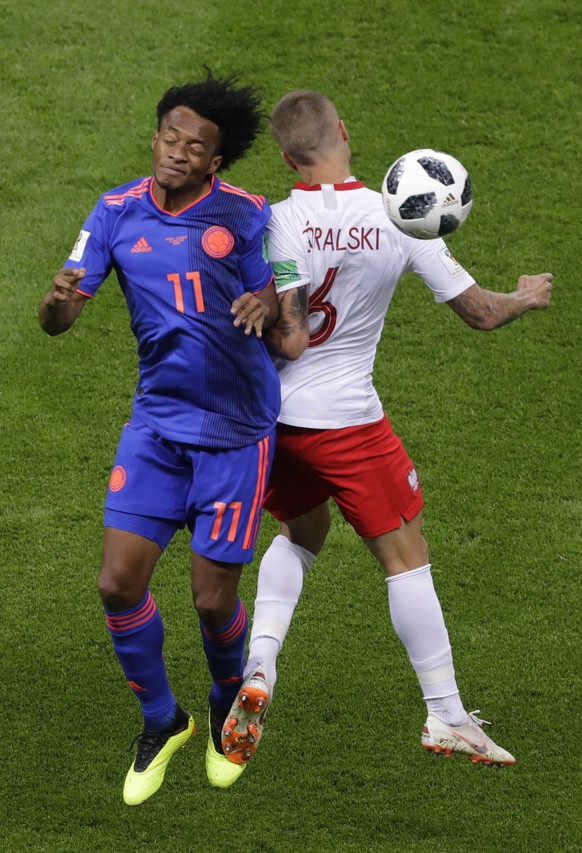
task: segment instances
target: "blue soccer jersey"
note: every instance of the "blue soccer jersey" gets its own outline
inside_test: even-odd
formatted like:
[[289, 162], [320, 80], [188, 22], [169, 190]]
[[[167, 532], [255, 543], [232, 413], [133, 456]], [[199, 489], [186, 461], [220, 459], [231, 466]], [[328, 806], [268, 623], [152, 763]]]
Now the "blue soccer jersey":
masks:
[[152, 195], [153, 177], [138, 179], [102, 195], [83, 227], [66, 266], [87, 268], [78, 291], [91, 298], [114, 269], [129, 307], [132, 330], [138, 342], [139, 378], [132, 410], [152, 429], [169, 440], [211, 448], [237, 448], [255, 443], [271, 431], [280, 409], [280, 389], [278, 376], [262, 340], [233, 326], [232, 302], [246, 291], [257, 292], [269, 285], [273, 275], [263, 247], [264, 230], [271, 213], [267, 200], [213, 178], [208, 193], [175, 215], [161, 209]]

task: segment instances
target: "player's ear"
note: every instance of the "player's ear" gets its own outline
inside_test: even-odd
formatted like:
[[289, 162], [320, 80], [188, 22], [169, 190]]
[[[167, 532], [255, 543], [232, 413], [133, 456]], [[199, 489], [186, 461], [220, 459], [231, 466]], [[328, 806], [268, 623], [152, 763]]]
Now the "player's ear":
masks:
[[339, 121], [339, 128], [342, 139], [346, 142], [350, 141], [349, 140], [349, 133], [345, 125], [344, 121], [341, 118]]
[[222, 162], [222, 155], [215, 155], [212, 159], [210, 164], [208, 168], [208, 174], [213, 174], [217, 171], [220, 166]]
[[281, 156], [284, 161], [289, 168], [294, 171], [299, 171], [296, 163], [290, 155], [286, 151], [281, 151]]
[[151, 150], [153, 151], [155, 147], [158, 137], [158, 131], [154, 132], [151, 143]]

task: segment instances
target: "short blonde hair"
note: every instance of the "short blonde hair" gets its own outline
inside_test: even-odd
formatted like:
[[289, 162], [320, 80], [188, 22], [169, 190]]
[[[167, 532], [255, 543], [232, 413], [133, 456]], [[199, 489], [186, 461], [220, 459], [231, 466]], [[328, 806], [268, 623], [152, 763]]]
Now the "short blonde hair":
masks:
[[271, 131], [280, 148], [289, 155], [300, 165], [311, 165], [323, 154], [337, 145], [339, 116], [333, 103], [321, 93], [310, 90], [296, 90], [285, 95], [275, 106], [271, 115]]

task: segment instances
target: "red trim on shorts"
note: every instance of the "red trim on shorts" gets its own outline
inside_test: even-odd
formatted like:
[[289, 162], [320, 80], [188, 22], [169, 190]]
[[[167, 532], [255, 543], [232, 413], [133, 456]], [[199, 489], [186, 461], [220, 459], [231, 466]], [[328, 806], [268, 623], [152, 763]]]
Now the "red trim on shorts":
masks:
[[255, 494], [245, 534], [243, 545], [244, 550], [254, 546], [259, 528], [263, 503], [267, 484], [267, 475], [269, 456], [269, 451], [270, 437], [268, 436], [259, 442], [259, 457], [257, 483]]

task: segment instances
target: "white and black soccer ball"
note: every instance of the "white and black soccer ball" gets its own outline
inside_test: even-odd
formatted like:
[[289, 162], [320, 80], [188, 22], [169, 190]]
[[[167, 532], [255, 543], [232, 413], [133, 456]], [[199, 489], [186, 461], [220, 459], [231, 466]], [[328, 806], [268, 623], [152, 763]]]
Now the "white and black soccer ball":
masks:
[[421, 239], [433, 239], [451, 234], [466, 220], [471, 209], [473, 198], [472, 185], [467, 171], [459, 161], [449, 154], [431, 149], [418, 149], [405, 154], [392, 164], [385, 175], [382, 186], [383, 203], [388, 217], [399, 229], [412, 236]]

